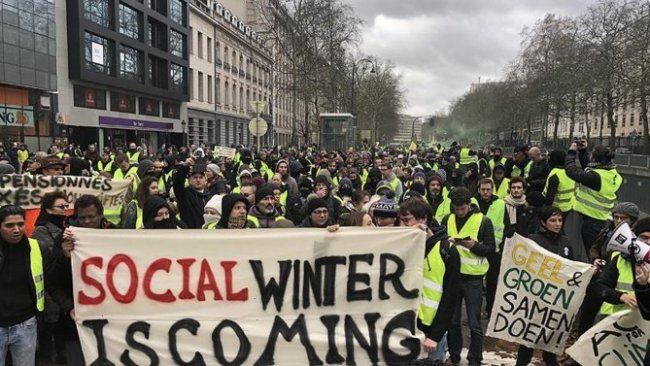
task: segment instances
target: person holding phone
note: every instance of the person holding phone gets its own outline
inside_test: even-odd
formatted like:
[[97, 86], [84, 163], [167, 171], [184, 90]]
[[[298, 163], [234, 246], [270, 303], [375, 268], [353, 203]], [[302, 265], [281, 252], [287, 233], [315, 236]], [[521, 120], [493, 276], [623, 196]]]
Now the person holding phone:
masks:
[[[460, 277], [461, 300], [465, 301], [471, 337], [467, 359], [470, 366], [480, 365], [482, 361], [483, 337], [483, 331], [481, 323], [481, 314], [483, 291], [483, 279], [488, 271], [489, 267], [488, 257], [495, 252], [495, 240], [493, 224], [490, 219], [481, 213], [479, 208], [472, 203], [472, 195], [466, 187], [456, 187], [449, 194], [453, 211], [441, 221], [441, 225], [446, 227], [448, 236], [458, 250], [461, 262]], [[460, 354], [462, 349], [461, 306], [458, 306], [453, 315], [449, 335], [449, 351], [452, 363], [456, 364], [460, 362]]]

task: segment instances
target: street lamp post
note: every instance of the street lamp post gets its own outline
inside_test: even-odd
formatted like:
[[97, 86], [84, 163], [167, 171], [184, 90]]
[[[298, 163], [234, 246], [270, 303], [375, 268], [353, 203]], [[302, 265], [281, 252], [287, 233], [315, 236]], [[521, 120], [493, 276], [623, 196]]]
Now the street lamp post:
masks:
[[371, 67], [370, 73], [375, 75], [376, 71], [376, 65], [374, 61], [368, 58], [363, 58], [353, 62], [352, 74], [351, 103], [351, 108], [350, 113], [356, 116], [355, 103], [355, 85], [356, 69], [358, 64], [362, 62], [370, 63]]

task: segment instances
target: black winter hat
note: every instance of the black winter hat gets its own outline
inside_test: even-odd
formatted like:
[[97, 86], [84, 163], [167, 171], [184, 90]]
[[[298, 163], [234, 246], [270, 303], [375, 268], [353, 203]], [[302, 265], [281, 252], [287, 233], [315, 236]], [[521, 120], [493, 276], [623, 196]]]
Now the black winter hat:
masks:
[[319, 183], [326, 184], [328, 188], [329, 186], [330, 188], [330, 184], [326, 176], [322, 175], [317, 175], [314, 179], [314, 186]]
[[160, 208], [165, 207], [169, 210], [170, 214], [172, 213], [171, 208], [165, 199], [158, 195], [154, 195], [147, 198], [144, 203], [143, 208], [143, 222], [147, 222], [151, 220], [155, 217], [157, 213]]
[[276, 186], [275, 184], [267, 183], [258, 188], [255, 194], [255, 201], [257, 205], [262, 199], [263, 199], [268, 196], [273, 196], [273, 190]]
[[311, 199], [307, 202], [307, 214], [310, 215], [316, 210], [320, 208], [326, 208], [329, 210], [328, 206], [326, 201], [320, 198], [316, 197]]

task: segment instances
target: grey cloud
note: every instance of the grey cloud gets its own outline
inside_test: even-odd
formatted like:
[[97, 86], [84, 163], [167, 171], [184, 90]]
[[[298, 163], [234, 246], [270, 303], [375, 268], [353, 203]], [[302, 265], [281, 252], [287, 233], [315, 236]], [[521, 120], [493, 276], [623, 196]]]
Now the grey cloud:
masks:
[[480, 76], [483, 80], [500, 77], [506, 64], [517, 56], [521, 40], [520, 33], [524, 26], [531, 26], [546, 13], [575, 16], [585, 12], [588, 5], [594, 2], [585, 0], [474, 0], [343, 0], [354, 7], [356, 13], [366, 21], [363, 30], [363, 41], [360, 47], [362, 53], [375, 55], [393, 62], [403, 77], [409, 113], [416, 114], [432, 113], [448, 106], [449, 101], [459, 96]]

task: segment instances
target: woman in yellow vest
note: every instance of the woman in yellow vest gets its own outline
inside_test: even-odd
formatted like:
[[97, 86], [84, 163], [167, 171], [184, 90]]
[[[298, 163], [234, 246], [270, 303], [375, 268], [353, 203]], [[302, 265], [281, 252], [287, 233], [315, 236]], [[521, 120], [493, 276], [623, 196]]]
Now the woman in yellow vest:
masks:
[[[566, 156], [565, 167], [566, 175], [577, 183], [577, 187], [573, 210], [581, 216], [581, 232], [584, 246], [587, 252], [596, 239], [600, 231], [605, 227], [607, 219], [617, 200], [617, 192], [621, 185], [623, 180], [617, 171], [616, 166], [613, 162], [614, 154], [606, 147], [598, 145], [594, 149], [589, 160], [587, 149], [587, 142], [583, 140], [579, 150], [576, 143], [572, 144]], [[580, 166], [576, 162], [576, 157], [580, 158]]]
[[145, 176], [137, 188], [134, 199], [126, 206], [122, 223], [122, 227], [126, 229], [141, 229], [143, 226], [143, 209], [145, 200], [151, 196], [159, 194], [158, 180], [153, 176]]
[[[571, 248], [571, 244], [567, 236], [562, 233], [563, 220], [562, 213], [558, 208], [545, 206], [539, 210], [538, 216], [540, 225], [538, 232], [528, 236], [528, 238], [534, 241], [543, 248], [564, 258], [571, 260], [576, 260], [574, 253]], [[526, 365], [530, 363], [533, 355], [533, 349], [520, 344], [517, 357], [517, 365]], [[546, 365], [558, 365], [557, 357], [554, 353], [543, 351], [542, 357]]]

